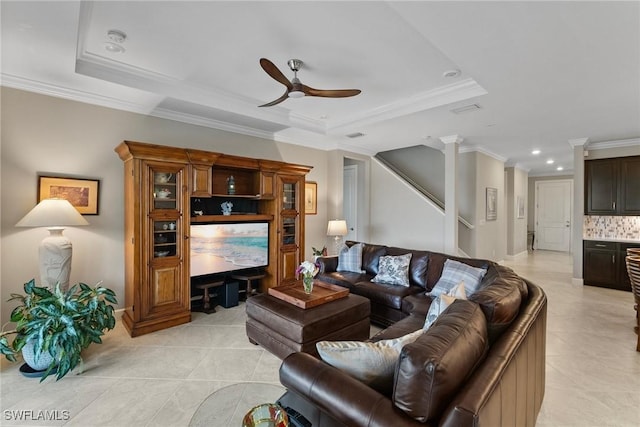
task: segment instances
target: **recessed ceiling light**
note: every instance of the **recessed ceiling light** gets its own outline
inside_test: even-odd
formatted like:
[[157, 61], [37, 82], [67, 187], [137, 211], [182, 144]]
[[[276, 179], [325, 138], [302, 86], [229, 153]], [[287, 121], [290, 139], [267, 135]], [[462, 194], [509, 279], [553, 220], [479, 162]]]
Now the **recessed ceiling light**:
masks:
[[553, 164], [554, 162], [554, 160], [553, 159], [549, 159], [545, 162], [548, 164]]
[[561, 166], [559, 166], [555, 169], [558, 171], [562, 171], [564, 168]]
[[454, 69], [452, 70], [445, 71], [443, 74], [443, 77], [448, 78], [454, 78], [460, 76], [461, 72], [460, 70]]
[[537, 149], [534, 150], [530, 153], [534, 155], [539, 155], [541, 152], [541, 150]]

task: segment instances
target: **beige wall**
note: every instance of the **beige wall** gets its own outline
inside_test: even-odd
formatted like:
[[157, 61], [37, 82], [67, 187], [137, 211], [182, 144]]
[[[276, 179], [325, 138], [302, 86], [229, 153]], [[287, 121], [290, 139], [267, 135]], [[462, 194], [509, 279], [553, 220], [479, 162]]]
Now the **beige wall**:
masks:
[[113, 149], [124, 139], [174, 146], [195, 148], [251, 157], [280, 160], [314, 166], [307, 179], [318, 182], [318, 214], [306, 216], [306, 256], [311, 257], [310, 245], [326, 238], [327, 210], [327, 175], [329, 154], [323, 151], [157, 118], [2, 87], [1, 96], [1, 219], [1, 275], [2, 323], [6, 322], [13, 304], [6, 302], [11, 292], [19, 292], [26, 281], [38, 276], [38, 244], [47, 234], [47, 230], [18, 228], [14, 225], [36, 204], [37, 178], [39, 174], [62, 175], [95, 178], [100, 180], [100, 215], [85, 217], [91, 225], [85, 227], [69, 228], [64, 233], [73, 241], [74, 251], [71, 278], [72, 283], [82, 281], [92, 284], [99, 281], [116, 291], [119, 301], [123, 302], [124, 259], [123, 248], [123, 165]]
[[[506, 255], [506, 227], [504, 191], [504, 162], [479, 152], [475, 152], [476, 160], [476, 187], [477, 200], [474, 225], [476, 223], [474, 247], [474, 253], [469, 255], [479, 258], [484, 258], [498, 261], [504, 259]], [[497, 219], [493, 221], [486, 221], [486, 187], [496, 188], [498, 197]]]

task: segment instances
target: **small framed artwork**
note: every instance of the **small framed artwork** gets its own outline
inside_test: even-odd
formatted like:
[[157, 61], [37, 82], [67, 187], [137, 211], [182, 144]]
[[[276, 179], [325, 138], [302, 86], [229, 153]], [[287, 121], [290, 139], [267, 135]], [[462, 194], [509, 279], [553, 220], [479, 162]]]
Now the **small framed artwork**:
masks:
[[38, 187], [38, 202], [44, 199], [51, 198], [60, 198], [68, 200], [82, 215], [98, 215], [99, 185], [99, 180], [89, 179], [82, 179], [65, 177], [43, 176], [39, 176]]
[[313, 215], [317, 215], [317, 182], [307, 181], [305, 184], [305, 214]]
[[486, 187], [486, 221], [493, 221], [497, 219], [497, 188]]
[[525, 208], [524, 199], [522, 196], [518, 196], [517, 199], [517, 218], [524, 218], [525, 216]]

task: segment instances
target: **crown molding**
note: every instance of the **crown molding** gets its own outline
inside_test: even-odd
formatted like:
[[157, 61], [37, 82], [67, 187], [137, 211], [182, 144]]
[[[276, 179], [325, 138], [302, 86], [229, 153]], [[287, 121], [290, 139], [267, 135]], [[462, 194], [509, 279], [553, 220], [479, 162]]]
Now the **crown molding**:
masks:
[[459, 153], [478, 152], [479, 152], [495, 159], [501, 162], [506, 163], [508, 159], [489, 150], [483, 147], [477, 146], [475, 146], [471, 147], [467, 146], [465, 147], [460, 147], [459, 152]]
[[344, 119], [340, 119], [332, 120], [327, 123], [327, 133], [336, 134], [343, 132], [347, 129], [352, 129], [361, 127], [402, 116], [452, 103], [487, 94], [488, 92], [472, 79], [468, 78], [458, 82], [413, 95], [404, 99], [386, 104], [375, 108], [360, 112]]
[[530, 174], [529, 173], [529, 178], [541, 177], [554, 176], [552, 177], [558, 176], [562, 176], [573, 177], [574, 173], [573, 169], [566, 169], [562, 171], [548, 172], [541, 172]]
[[46, 95], [94, 105], [143, 114], [149, 114], [149, 107], [146, 105], [122, 100], [117, 98], [101, 95], [94, 93], [50, 84], [3, 73], [0, 76], [2, 86]]
[[591, 142], [587, 145], [589, 150], [596, 150], [614, 148], [626, 147], [640, 145], [640, 138], [631, 138], [633, 139], [616, 140], [600, 142]]
[[270, 132], [260, 130], [253, 128], [201, 117], [195, 115], [178, 112], [172, 110], [160, 108], [157, 108], [148, 114], [155, 117], [177, 121], [230, 132], [240, 134], [261, 138], [269, 140], [274, 140], [274, 134]]
[[588, 144], [589, 142], [589, 138], [575, 138], [577, 139], [572, 139], [568, 140], [569, 145], [570, 145], [574, 148], [580, 146], [584, 146]]
[[440, 141], [446, 145], [447, 144], [454, 143], [461, 144], [464, 140], [464, 138], [459, 136], [460, 135], [451, 135], [447, 136], [439, 137]]

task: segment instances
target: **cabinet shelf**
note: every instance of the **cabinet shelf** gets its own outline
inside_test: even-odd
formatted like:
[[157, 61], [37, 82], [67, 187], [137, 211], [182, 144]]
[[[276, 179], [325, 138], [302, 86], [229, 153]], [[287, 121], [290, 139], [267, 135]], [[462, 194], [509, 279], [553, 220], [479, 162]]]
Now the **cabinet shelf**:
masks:
[[261, 198], [261, 194], [253, 194], [249, 195], [241, 194], [229, 194], [223, 193], [225, 194], [212, 194], [212, 197], [231, 198], [239, 198], [252, 199], [256, 199], [256, 200]]
[[203, 215], [199, 216], [191, 217], [191, 223], [221, 222], [253, 221], [270, 221], [274, 219], [273, 215], [263, 214], [232, 214], [230, 215]]

